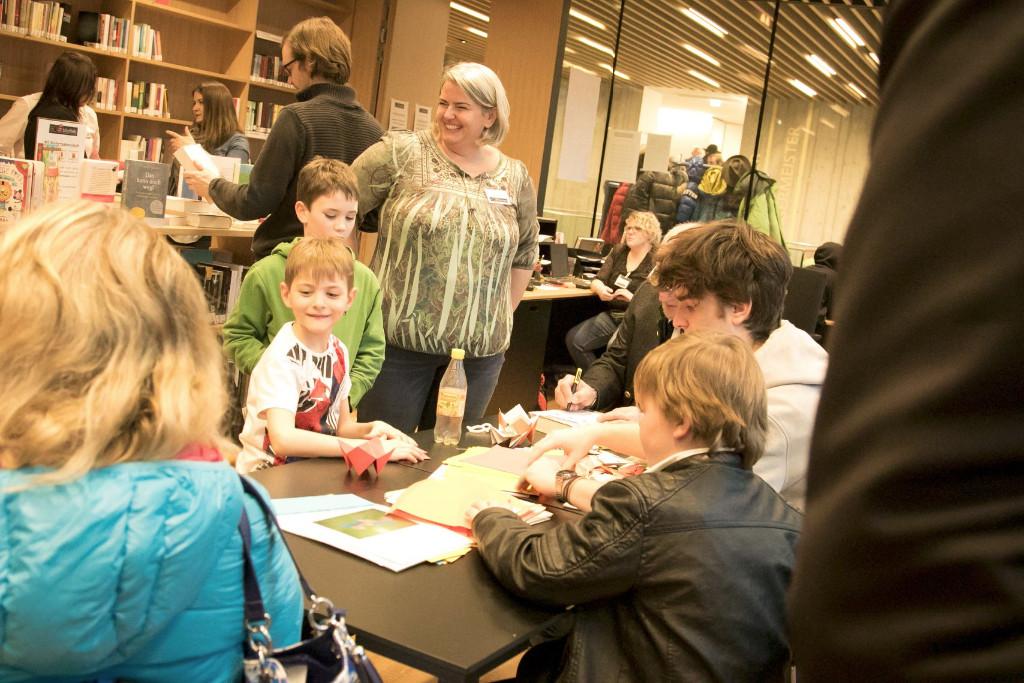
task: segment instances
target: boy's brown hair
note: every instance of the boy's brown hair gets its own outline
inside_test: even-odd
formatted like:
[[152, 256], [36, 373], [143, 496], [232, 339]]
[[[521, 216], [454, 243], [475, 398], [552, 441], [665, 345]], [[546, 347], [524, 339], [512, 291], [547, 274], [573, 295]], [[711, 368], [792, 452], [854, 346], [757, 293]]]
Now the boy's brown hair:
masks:
[[763, 342], [781, 323], [784, 297], [793, 269], [785, 250], [765, 234], [755, 231], [742, 221], [727, 219], [706, 224], [686, 231], [659, 249], [655, 259], [656, 271], [651, 280], [660, 289], [667, 291], [684, 290], [685, 296], [698, 299], [709, 293], [713, 294], [724, 304], [751, 304], [750, 315], [744, 324], [755, 342]]
[[343, 241], [330, 238], [317, 237], [300, 239], [292, 249], [287, 258], [284, 279], [285, 284], [290, 287], [295, 278], [301, 274], [308, 275], [315, 281], [337, 277], [344, 279], [349, 289], [353, 288], [353, 259], [350, 251]]
[[299, 171], [296, 187], [296, 199], [302, 202], [307, 208], [311, 208], [314, 201], [321, 196], [329, 195], [339, 192], [350, 199], [357, 200], [359, 195], [357, 178], [349, 165], [339, 160], [316, 156]]
[[767, 403], [763, 374], [749, 346], [736, 336], [713, 331], [696, 331], [687, 333], [652, 350], [638, 366], [634, 378], [635, 392], [646, 406], [654, 404], [673, 425], [689, 421], [691, 437], [713, 449], [734, 449], [742, 455], [744, 468], [750, 469], [764, 451], [767, 426]]

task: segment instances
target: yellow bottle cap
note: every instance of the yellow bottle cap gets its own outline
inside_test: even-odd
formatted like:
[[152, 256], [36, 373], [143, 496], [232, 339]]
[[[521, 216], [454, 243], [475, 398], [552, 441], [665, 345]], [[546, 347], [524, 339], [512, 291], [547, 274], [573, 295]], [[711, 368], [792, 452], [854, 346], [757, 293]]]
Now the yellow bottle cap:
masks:
[[463, 360], [465, 356], [465, 352], [463, 349], [453, 348], [451, 351], [451, 358], [457, 360]]

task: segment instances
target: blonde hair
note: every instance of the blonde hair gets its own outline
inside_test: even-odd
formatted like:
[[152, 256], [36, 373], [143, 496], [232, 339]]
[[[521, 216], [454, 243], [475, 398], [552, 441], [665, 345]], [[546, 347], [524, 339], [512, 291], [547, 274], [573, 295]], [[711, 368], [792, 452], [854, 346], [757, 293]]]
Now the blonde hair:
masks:
[[734, 449], [742, 454], [744, 467], [748, 469], [760, 458], [764, 450], [767, 426], [767, 403], [763, 374], [750, 348], [737, 336], [709, 331], [692, 331], [653, 349], [639, 365], [634, 376], [635, 394], [646, 404], [654, 404], [669, 421], [676, 424], [690, 421], [691, 437], [713, 449]]
[[309, 18], [298, 23], [290, 30], [283, 40], [291, 49], [294, 58], [300, 61], [311, 59], [310, 73], [312, 77], [318, 77], [337, 84], [346, 84], [350, 78], [352, 66], [351, 45], [350, 39], [335, 22], [327, 16]]
[[121, 209], [82, 200], [47, 207], [0, 231], [0, 316], [5, 328], [0, 340], [0, 354], [5, 366], [0, 376], [0, 455], [10, 467], [38, 466], [55, 469], [34, 479], [32, 484], [57, 483], [73, 480], [92, 469], [121, 462], [170, 459], [191, 443], [231, 449], [220, 428], [227, 404], [224, 365], [201, 285], [185, 261], [150, 228]]
[[[635, 227], [641, 230], [648, 238], [652, 249], [657, 248], [661, 242], [662, 236], [660, 223], [657, 217], [653, 212], [645, 211], [636, 211], [628, 215], [625, 222], [625, 228]], [[625, 244], [625, 230], [624, 228], [621, 242]]]
[[[460, 62], [447, 68], [442, 77], [441, 84], [451, 82], [463, 90], [472, 101], [485, 110], [494, 110], [495, 119], [492, 125], [484, 130], [480, 139], [480, 144], [500, 145], [510, 130], [510, 106], [503, 85], [495, 72], [485, 65], [469, 62]], [[435, 139], [439, 136], [436, 120], [433, 125]]]
[[349, 289], [353, 287], [353, 273], [354, 267], [352, 254], [342, 240], [323, 237], [311, 237], [300, 240], [292, 249], [287, 257], [284, 280], [285, 284], [290, 287], [295, 278], [302, 274], [308, 275], [315, 281], [333, 277], [339, 277], [345, 280]]

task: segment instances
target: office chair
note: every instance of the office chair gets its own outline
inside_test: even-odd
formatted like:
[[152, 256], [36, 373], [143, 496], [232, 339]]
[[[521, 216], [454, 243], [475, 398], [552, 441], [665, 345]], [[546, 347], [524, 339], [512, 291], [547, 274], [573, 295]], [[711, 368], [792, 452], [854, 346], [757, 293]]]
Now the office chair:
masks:
[[813, 336], [823, 300], [827, 277], [821, 272], [798, 267], [794, 271], [785, 296], [783, 308], [783, 317], [795, 326]]

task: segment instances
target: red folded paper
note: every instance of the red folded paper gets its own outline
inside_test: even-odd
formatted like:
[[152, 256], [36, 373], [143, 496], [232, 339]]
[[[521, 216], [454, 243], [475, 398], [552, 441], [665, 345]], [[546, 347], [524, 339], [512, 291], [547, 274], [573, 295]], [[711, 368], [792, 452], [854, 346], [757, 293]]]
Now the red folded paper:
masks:
[[390, 458], [390, 452], [384, 452], [383, 445], [380, 438], [373, 438], [358, 446], [350, 446], [343, 442], [341, 444], [341, 452], [349, 468], [355, 472], [357, 476], [361, 476], [373, 464], [378, 475]]

